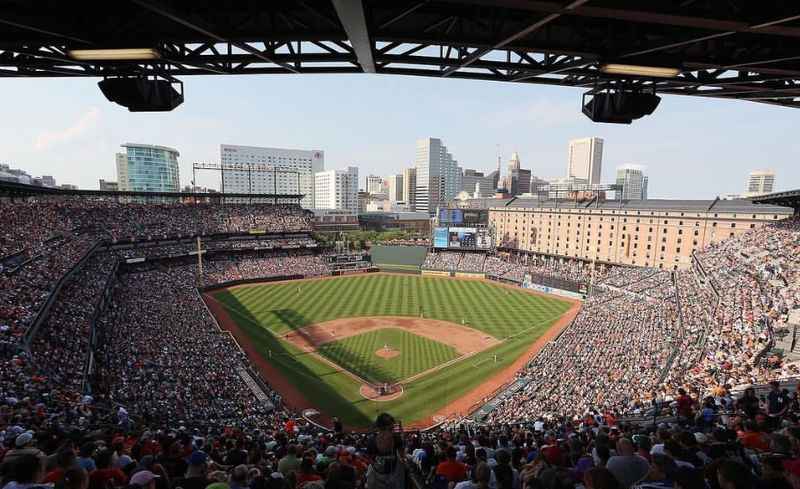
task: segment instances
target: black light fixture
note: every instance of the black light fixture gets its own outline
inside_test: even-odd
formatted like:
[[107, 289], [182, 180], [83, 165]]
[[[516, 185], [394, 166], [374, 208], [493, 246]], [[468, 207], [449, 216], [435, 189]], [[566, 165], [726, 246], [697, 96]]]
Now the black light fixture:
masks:
[[170, 111], [182, 104], [184, 100], [183, 91], [183, 83], [177, 80], [153, 79], [142, 77], [118, 77], [116, 78], [106, 78], [99, 82], [98, 85], [105, 97], [110, 101], [127, 108], [131, 112], [143, 112]]
[[655, 92], [655, 88], [646, 88], [619, 85], [593, 89], [585, 93], [582, 98], [583, 106], [581, 111], [594, 122], [606, 123], [628, 124], [637, 119], [652, 114], [659, 104], [661, 99]]

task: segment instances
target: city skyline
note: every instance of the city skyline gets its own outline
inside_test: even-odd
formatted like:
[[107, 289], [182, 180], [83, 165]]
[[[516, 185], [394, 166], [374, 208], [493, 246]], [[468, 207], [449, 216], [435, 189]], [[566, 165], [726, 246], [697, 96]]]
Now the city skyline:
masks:
[[[418, 79], [399, 77], [353, 77], [310, 76], [293, 78], [292, 82], [276, 77], [194, 79], [193, 95], [204, 102], [184, 106], [169, 114], [133, 114], [105, 103], [89, 80], [8, 80], [13, 93], [7, 110], [16, 117], [0, 135], [0, 160], [35, 175], [53, 175], [58, 182], [73, 183], [83, 188], [97, 188], [98, 179], [114, 180], [113, 155], [124, 140], [178, 148], [182, 186], [188, 183], [193, 161], [218, 162], [220, 144], [294, 148], [320, 148], [326, 152], [326, 169], [358, 165], [361, 175], [374, 174], [385, 177], [402, 172], [414, 158], [415, 140], [425, 137], [442, 138], [462, 168], [488, 173], [495, 169], [498, 143], [504, 163], [516, 151], [535, 177], [563, 177], [568, 140], [594, 136], [605, 139], [602, 181], [614, 181], [614, 167], [633, 161], [648, 166], [650, 198], [701, 198], [742, 191], [742, 181], [752, 169], [768, 167], [776, 171], [776, 190], [800, 187], [800, 167], [794, 163], [800, 151], [800, 142], [789, 136], [795, 124], [792, 110], [724, 101], [698, 101], [666, 96], [657, 114], [634, 125], [620, 127], [591, 123], [575, 110], [572, 92], [547, 87], [503, 86], [479, 81]], [[302, 95], [299, 100], [263, 97], [264, 85]], [[442, 113], [439, 117], [415, 118], [417, 108], [431, 106], [429, 114]], [[219, 187], [219, 182], [205, 176], [197, 179], [200, 186]], [[257, 117], [266, 102], [276, 117]], [[693, 174], [691, 181], [683, 183], [680, 174]], [[312, 118], [303, 117], [310, 110], [319, 116]], [[346, 123], [338, 122], [344, 110]], [[37, 105], [26, 102], [37, 96]]]

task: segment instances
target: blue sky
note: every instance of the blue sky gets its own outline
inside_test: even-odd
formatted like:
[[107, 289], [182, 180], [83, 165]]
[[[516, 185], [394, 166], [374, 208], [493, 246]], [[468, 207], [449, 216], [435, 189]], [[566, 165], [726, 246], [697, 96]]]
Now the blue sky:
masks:
[[[4, 116], [0, 125], [0, 161], [26, 170], [33, 175], [53, 174], [60, 183], [73, 183], [85, 188], [97, 188], [97, 178], [115, 179], [114, 154], [125, 141], [173, 146], [181, 152], [181, 182], [189, 183], [192, 161], [218, 161], [220, 143], [324, 150], [327, 169], [356, 164], [362, 176], [371, 173], [387, 176], [413, 163], [415, 139], [428, 136], [441, 138], [464, 168], [489, 169], [495, 165], [498, 143], [505, 163], [512, 151], [519, 151], [523, 166], [542, 177], [557, 177], [565, 174], [568, 139], [595, 135], [605, 139], [603, 179], [611, 181], [617, 164], [643, 164], [650, 178], [651, 198], [711, 198], [721, 193], [742, 192], [747, 172], [756, 168], [774, 168], [778, 189], [800, 188], [800, 111], [754, 103], [665, 96], [655, 114], [626, 126], [593, 123], [580, 113], [580, 89], [489, 82], [380, 75], [285, 75], [273, 76], [185, 77], [185, 104], [170, 113], [132, 113], [103, 99], [94, 79], [2, 79]], [[215, 185], [217, 179], [208, 175], [198, 183]]]

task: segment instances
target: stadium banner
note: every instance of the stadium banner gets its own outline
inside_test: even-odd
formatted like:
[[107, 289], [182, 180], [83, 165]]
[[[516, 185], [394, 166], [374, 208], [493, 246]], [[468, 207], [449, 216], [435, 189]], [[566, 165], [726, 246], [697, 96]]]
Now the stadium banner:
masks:
[[475, 273], [467, 272], [455, 272], [455, 277], [460, 278], [478, 279], [482, 279], [486, 277], [484, 273], [480, 273], [474, 272]]
[[434, 229], [434, 233], [433, 248], [448, 248], [448, 227], [438, 227]]
[[422, 275], [425, 276], [436, 276], [451, 277], [452, 273], [448, 271], [426, 270], [422, 270]]
[[530, 289], [549, 294], [559, 295], [565, 297], [580, 300], [584, 300], [586, 295], [582, 294], [551, 287], [528, 282], [524, 282], [521, 287], [525, 288]]

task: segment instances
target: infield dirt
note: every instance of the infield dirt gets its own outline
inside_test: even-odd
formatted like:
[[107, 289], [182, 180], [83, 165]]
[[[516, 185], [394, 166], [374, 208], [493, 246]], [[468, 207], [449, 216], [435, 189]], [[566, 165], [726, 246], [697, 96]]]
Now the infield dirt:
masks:
[[[346, 333], [350, 336], [371, 330], [385, 328], [386, 324], [379, 326], [368, 326], [369, 322], [391, 321], [395, 326], [400, 318], [413, 333], [455, 346], [460, 353], [472, 351], [484, 341], [494, 341], [496, 345], [499, 340], [473, 329], [450, 322], [408, 317], [391, 318], [387, 317], [367, 318], [345, 318], [307, 326], [301, 329], [313, 332], [310, 340], [295, 338], [297, 342], [305, 342], [305, 348], [344, 338]], [[557, 297], [572, 304], [570, 309], [566, 312], [521, 355], [511, 364], [494, 374], [474, 389], [428, 416], [406, 425], [407, 428], [425, 428], [435, 424], [438, 419], [466, 415], [514, 379], [519, 370], [549, 342], [558, 336], [579, 313], [581, 301]], [[299, 411], [308, 408], [314, 408], [321, 412], [318, 421], [327, 426], [332, 426], [331, 418], [321, 409], [308, 401], [300, 387], [288, 379], [260, 353], [247, 333], [242, 330], [223, 305], [213, 297], [213, 292], [202, 294], [204, 300], [216, 318], [221, 328], [231, 332], [250, 359], [270, 385], [281, 394], [285, 403], [290, 407]], [[457, 346], [454, 336], [443, 335], [439, 329], [434, 337], [422, 333], [433, 323], [443, 323], [449, 327], [466, 329], [479, 336]], [[515, 290], [550, 297], [554, 296], [509, 285], [492, 282], [493, 284]], [[345, 323], [361, 324], [352, 330], [343, 328]], [[329, 333], [324, 332], [333, 324], [336, 331], [336, 338]], [[326, 277], [318, 280], [332, 279]]]

